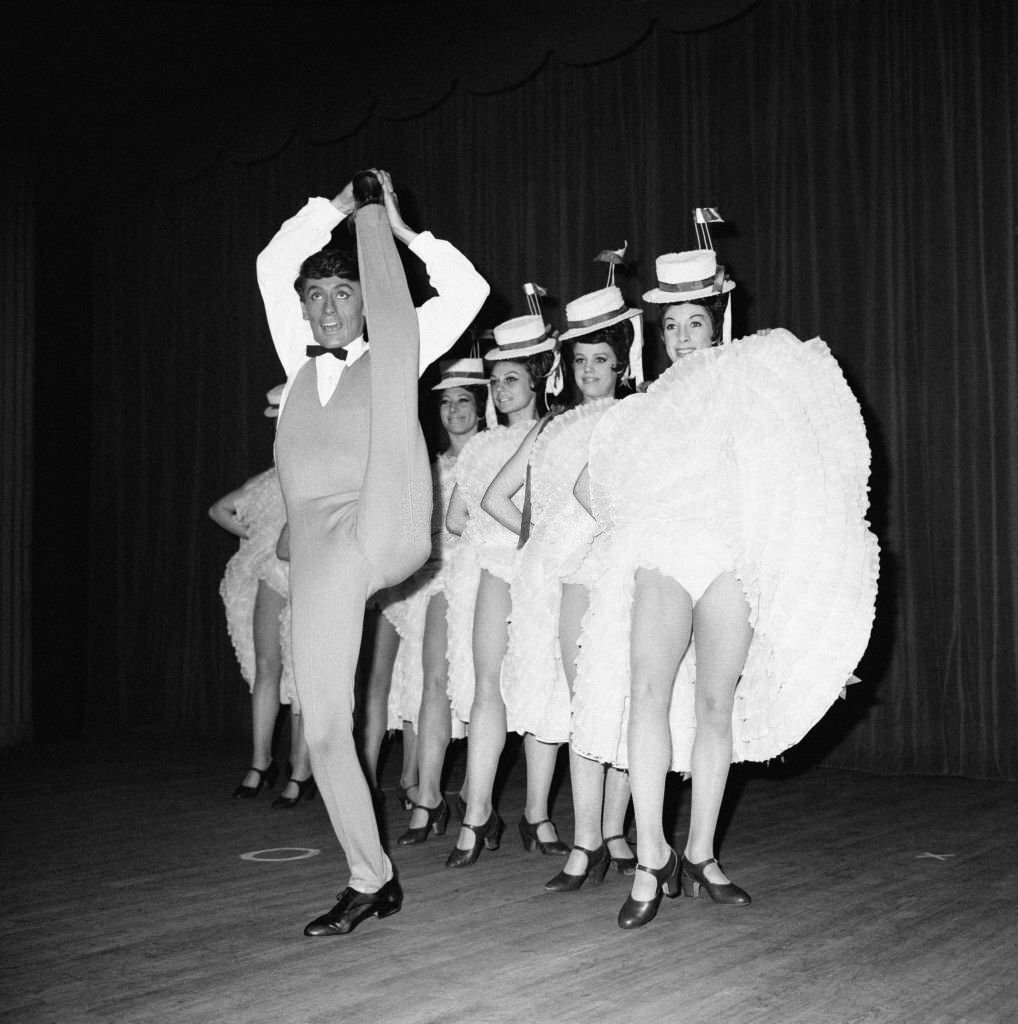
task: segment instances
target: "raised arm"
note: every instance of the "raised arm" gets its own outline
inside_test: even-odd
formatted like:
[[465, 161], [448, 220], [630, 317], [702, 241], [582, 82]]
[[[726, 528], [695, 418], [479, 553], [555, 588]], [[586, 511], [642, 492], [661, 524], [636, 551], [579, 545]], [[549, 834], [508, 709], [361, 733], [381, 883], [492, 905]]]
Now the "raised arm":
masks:
[[461, 494], [458, 485], [453, 490], [446, 516], [446, 529], [451, 533], [457, 536], [462, 535], [469, 517], [469, 511], [465, 500]]
[[481, 501], [481, 508], [502, 525], [518, 535], [522, 532], [522, 512], [511, 500], [525, 484], [527, 467], [534, 442], [540, 433], [542, 424], [538, 423], [527, 434], [521, 444], [495, 477], [487, 489]]
[[437, 238], [429, 231], [414, 233], [403, 221], [391, 180], [385, 171], [377, 172], [382, 185], [386, 208], [394, 236], [407, 244], [409, 249], [424, 262], [430, 284], [437, 294], [418, 308], [420, 335], [420, 369], [421, 373], [459, 338], [474, 319], [489, 294], [489, 285], [463, 254], [448, 242]]
[[333, 229], [353, 208], [352, 190], [349, 185], [331, 201], [321, 197], [312, 197], [298, 213], [283, 223], [256, 261], [257, 278], [274, 347], [289, 379], [306, 359], [305, 348], [312, 338], [310, 330], [302, 315], [299, 299], [293, 286], [302, 262], [329, 243]]
[[578, 477], [573, 489], [574, 496], [578, 502], [589, 515], [593, 518], [592, 506], [590, 488], [589, 464], [585, 464]]

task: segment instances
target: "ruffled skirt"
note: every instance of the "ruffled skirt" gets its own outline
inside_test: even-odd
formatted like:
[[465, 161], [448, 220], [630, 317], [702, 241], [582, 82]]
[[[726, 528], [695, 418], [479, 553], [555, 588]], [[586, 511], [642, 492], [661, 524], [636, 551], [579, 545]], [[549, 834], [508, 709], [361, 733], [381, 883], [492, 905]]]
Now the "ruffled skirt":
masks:
[[[878, 545], [866, 522], [869, 449], [859, 407], [826, 345], [818, 339], [803, 343], [779, 329], [691, 357], [671, 369], [639, 400], [624, 401], [603, 418], [591, 441], [591, 482], [595, 511], [610, 524], [608, 570], [597, 580], [583, 627], [574, 707], [573, 746], [585, 755], [626, 768], [631, 619], [636, 570], [652, 567], [680, 581], [692, 594], [714, 568], [733, 571], [741, 584], [754, 637], [736, 690], [733, 712], [733, 761], [766, 761], [799, 741], [841, 695], [867, 645], [873, 618], [878, 570]], [[695, 650], [692, 644], [678, 671], [670, 712], [673, 770], [689, 771], [696, 726], [694, 707]]]

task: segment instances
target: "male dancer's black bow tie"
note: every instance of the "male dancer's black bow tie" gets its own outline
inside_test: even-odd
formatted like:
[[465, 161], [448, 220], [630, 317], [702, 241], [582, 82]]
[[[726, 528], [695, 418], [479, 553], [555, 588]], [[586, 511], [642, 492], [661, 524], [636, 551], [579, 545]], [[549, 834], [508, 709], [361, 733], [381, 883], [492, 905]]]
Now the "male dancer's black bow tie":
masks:
[[315, 344], [306, 346], [306, 355], [312, 358], [316, 358], [324, 354], [329, 354], [338, 360], [345, 361], [347, 357], [347, 353], [345, 348], [326, 348], [319, 345]]

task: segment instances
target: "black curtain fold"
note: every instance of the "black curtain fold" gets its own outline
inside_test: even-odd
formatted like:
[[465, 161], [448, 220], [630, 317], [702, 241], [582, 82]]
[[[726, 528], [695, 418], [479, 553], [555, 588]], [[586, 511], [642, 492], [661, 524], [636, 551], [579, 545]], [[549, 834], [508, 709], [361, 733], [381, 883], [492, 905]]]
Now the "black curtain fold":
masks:
[[627, 53], [583, 68], [552, 59], [515, 90], [479, 96], [460, 89], [420, 118], [400, 122], [371, 117], [347, 139], [312, 144], [299, 133], [270, 159], [238, 165], [225, 157], [199, 177], [103, 204], [95, 251], [95, 413], [92, 440], [90, 721], [98, 725], [222, 734], [240, 729], [247, 697], [232, 659], [215, 588], [234, 543], [205, 519], [205, 507], [271, 461], [271, 423], [262, 417], [265, 390], [280, 380], [254, 283], [254, 257], [280, 223], [313, 194], [334, 195], [358, 167], [377, 165], [391, 169], [412, 223], [455, 241], [494, 284], [481, 326], [525, 311], [519, 285], [533, 279], [549, 288], [548, 315], [558, 317], [567, 300], [604, 283], [595, 252], [629, 241], [634, 272], [618, 280], [632, 301], [652, 282], [655, 254], [695, 246], [691, 209], [717, 205], [728, 221], [713, 232], [720, 259], [733, 270], [736, 333], [777, 325], [828, 341], [860, 399], [873, 445], [872, 518], [884, 550], [877, 623], [858, 683], [805, 742], [800, 754], [845, 767], [1018, 779], [1018, 481], [1018, 349], [1015, 241], [1017, 14], [1010, 3], [769, 0], [719, 28], [684, 36], [658, 25]]

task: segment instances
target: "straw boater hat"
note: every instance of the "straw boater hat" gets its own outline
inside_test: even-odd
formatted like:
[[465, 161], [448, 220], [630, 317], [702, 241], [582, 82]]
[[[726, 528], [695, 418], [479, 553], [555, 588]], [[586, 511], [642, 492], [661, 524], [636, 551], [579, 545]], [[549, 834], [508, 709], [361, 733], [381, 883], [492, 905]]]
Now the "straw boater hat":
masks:
[[560, 336], [560, 341], [574, 340], [627, 320], [632, 320], [633, 334], [626, 376], [635, 379], [638, 385], [643, 382], [642, 361], [642, 314], [640, 309], [626, 307], [621, 291], [617, 286], [612, 285], [579, 297], [566, 305], [565, 309], [567, 328]]
[[491, 361], [514, 359], [522, 359], [546, 351], [554, 351], [557, 345], [557, 340], [542, 316], [530, 314], [508, 320], [494, 327], [493, 334], [496, 347], [485, 353], [484, 360]]
[[614, 325], [628, 319], [638, 321], [641, 317], [641, 310], [626, 306], [619, 288], [614, 285], [583, 295], [565, 305], [566, 329], [560, 336], [560, 341], [567, 341]]
[[[670, 305], [726, 294], [735, 288], [735, 283], [725, 276], [725, 267], [717, 264], [715, 251], [708, 249], [699, 249], [661, 255], [656, 260], [657, 287], [643, 294], [643, 300], [651, 304]], [[730, 304], [726, 304], [722, 337], [725, 343], [731, 341]]]
[[455, 387], [467, 387], [486, 386], [489, 376], [485, 373], [482, 359], [475, 357], [466, 357], [453, 360], [439, 361], [440, 380], [431, 390], [443, 390]]
[[735, 284], [725, 276], [725, 268], [717, 264], [714, 250], [697, 250], [660, 255], [656, 260], [657, 287], [643, 294], [644, 301], [657, 304], [673, 304], [692, 299], [705, 298], [734, 290]]

